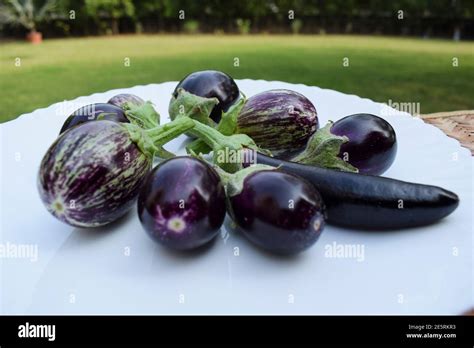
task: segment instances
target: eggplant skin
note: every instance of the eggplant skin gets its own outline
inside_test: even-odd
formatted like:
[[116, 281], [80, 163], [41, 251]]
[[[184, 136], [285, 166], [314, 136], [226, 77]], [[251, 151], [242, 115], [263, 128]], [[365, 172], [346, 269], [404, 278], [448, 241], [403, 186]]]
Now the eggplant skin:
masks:
[[325, 224], [325, 211], [324, 204], [320, 195], [314, 187], [307, 181], [297, 176], [283, 172], [271, 170], [262, 170], [249, 175], [244, 179], [242, 191], [238, 194], [229, 198], [233, 218], [239, 231], [243, 233], [251, 242], [268, 251], [279, 254], [293, 254], [301, 252], [309, 248], [318, 240]]
[[238, 116], [236, 133], [241, 133], [249, 135], [256, 143], [260, 147], [271, 151], [276, 157], [283, 158], [288, 158], [292, 155], [300, 151], [305, 147], [308, 140], [319, 127], [317, 113], [316, 109], [309, 99], [299, 93], [289, 90], [277, 89], [263, 92], [249, 98]]
[[145, 101], [141, 98], [135, 95], [131, 94], [123, 93], [125, 94], [118, 94], [113, 97], [109, 99], [107, 103], [118, 107], [123, 108], [126, 103], [130, 103], [135, 105], [138, 106], [145, 104]]
[[283, 171], [301, 176], [313, 184], [320, 193], [326, 205], [328, 222], [333, 224], [357, 229], [376, 230], [391, 230], [429, 225], [438, 221], [452, 213], [459, 204], [459, 197], [454, 193], [436, 186], [411, 183], [388, 178], [333, 170], [276, 159], [262, 154], [257, 154], [257, 163], [265, 164], [277, 167]]
[[347, 136], [349, 141], [341, 145], [339, 157], [344, 160], [344, 154], [348, 155], [347, 162], [359, 169], [359, 173], [374, 175], [379, 175], [386, 171], [392, 164], [395, 160], [397, 149], [396, 133], [391, 125], [383, 119], [375, 115], [369, 114], [353, 114], [345, 117], [335, 122], [331, 127], [331, 133], [340, 136]]
[[103, 120], [108, 120], [112, 121], [125, 123], [129, 123], [124, 111], [118, 106], [107, 103], [97, 103], [84, 106], [78, 109], [67, 118], [62, 127], [59, 134], [63, 133], [67, 130], [71, 128], [80, 124], [92, 121]]
[[44, 156], [40, 165], [37, 184], [41, 200], [51, 214], [60, 220], [72, 226], [81, 227], [92, 227], [104, 225], [113, 221], [124, 215], [134, 204], [142, 183], [151, 168], [151, 161], [130, 138], [128, 131], [118, 122], [102, 120], [93, 122], [88, 122], [70, 129], [64, 133], [53, 143]]
[[188, 92], [201, 97], [210, 98], [217, 98], [219, 102], [213, 109], [209, 117], [217, 123], [221, 120], [222, 112], [225, 112], [239, 99], [240, 95], [239, 88], [231, 76], [223, 72], [214, 70], [207, 70], [203, 71], [199, 71], [189, 74], [180, 81], [173, 92], [174, 99], [176, 98], [178, 89], [181, 88]]
[[224, 187], [218, 175], [211, 166], [199, 159], [187, 156], [170, 158], [157, 166], [148, 175], [139, 194], [137, 203], [139, 219], [144, 229], [153, 240], [169, 248], [177, 250], [188, 250], [197, 248], [209, 242], [217, 235], [226, 215], [226, 199]]

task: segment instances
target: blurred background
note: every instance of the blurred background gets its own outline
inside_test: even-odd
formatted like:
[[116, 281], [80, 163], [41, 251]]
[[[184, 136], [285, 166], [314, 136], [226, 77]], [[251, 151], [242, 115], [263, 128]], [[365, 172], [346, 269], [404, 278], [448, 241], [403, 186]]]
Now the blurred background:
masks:
[[[280, 80], [329, 88], [387, 103], [419, 103], [421, 113], [466, 109], [473, 109], [474, 53], [474, 6], [473, 0], [254, 0], [207, 0], [0, 0], [0, 100], [1, 104], [0, 123], [12, 119], [23, 113], [60, 101], [111, 89], [180, 79], [192, 71], [208, 69], [223, 70], [235, 78]], [[168, 95], [162, 102], [168, 103]]]

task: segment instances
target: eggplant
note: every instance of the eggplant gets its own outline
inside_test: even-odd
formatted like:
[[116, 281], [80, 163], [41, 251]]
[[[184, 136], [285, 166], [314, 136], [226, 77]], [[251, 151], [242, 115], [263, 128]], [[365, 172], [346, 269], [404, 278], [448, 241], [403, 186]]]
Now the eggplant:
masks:
[[237, 226], [237, 230], [242, 232], [251, 242], [268, 251], [280, 254], [293, 254], [301, 252], [307, 249], [317, 241], [325, 225], [325, 208], [321, 197], [317, 190], [307, 181], [297, 176], [276, 170], [258, 170], [247, 175], [235, 173], [239, 183], [233, 188], [231, 179], [228, 185], [229, 204], [232, 217]]
[[125, 111], [121, 108], [117, 106], [106, 103], [96, 103], [94, 104], [90, 104], [82, 107], [73, 112], [66, 120], [63, 125], [60, 131], [60, 134], [73, 127], [79, 124], [91, 121], [100, 120], [107, 120], [124, 123], [128, 123], [130, 122], [126, 116]]
[[326, 205], [327, 211], [328, 223], [353, 228], [375, 230], [390, 230], [428, 225], [436, 222], [452, 213], [458, 207], [459, 199], [455, 193], [435, 186], [411, 183], [383, 177], [345, 172], [281, 160], [258, 153], [254, 157], [256, 163], [278, 167], [280, 170], [300, 176], [312, 183], [321, 195]]
[[225, 202], [226, 198], [224, 188], [217, 173], [204, 161], [191, 157], [176, 157], [163, 162], [152, 170], [148, 176], [140, 192], [138, 199], [138, 213], [142, 226], [150, 237], [155, 241], [169, 248], [180, 250], [187, 250], [197, 248], [211, 241], [218, 233], [226, 214]]
[[126, 103], [130, 103], [136, 106], [141, 106], [146, 103], [143, 99], [135, 95], [131, 94], [123, 93], [125, 94], [119, 94], [109, 99], [107, 103], [119, 107], [123, 109], [124, 108]]
[[[185, 115], [206, 125], [215, 128], [224, 135], [228, 136], [238, 134], [244, 134], [252, 138], [259, 147], [271, 152], [278, 158], [287, 159], [303, 151], [309, 140], [319, 127], [317, 112], [311, 101], [304, 96], [296, 92], [282, 89], [278, 90], [272, 90], [260, 93], [248, 99], [244, 97], [232, 104], [227, 111], [223, 113], [219, 122], [217, 123], [209, 117], [212, 109], [219, 105], [218, 99], [198, 96], [182, 88], [177, 88], [174, 93], [169, 106], [169, 112], [172, 119], [177, 118], [180, 114]], [[205, 154], [211, 152], [211, 147], [201, 139], [196, 139], [187, 147], [194, 152]]]
[[60, 131], [61, 134], [68, 129], [80, 124], [91, 121], [104, 120], [108, 120], [121, 123], [132, 123], [146, 129], [154, 128], [160, 124], [160, 116], [154, 108], [152, 103], [148, 101], [146, 102], [140, 98], [131, 94], [119, 94], [110, 99], [108, 103], [99, 103], [87, 105], [78, 109], [69, 116], [64, 123]]
[[239, 133], [246, 134], [252, 138], [259, 147], [266, 149], [272, 152], [275, 157], [287, 159], [304, 148], [308, 140], [319, 127], [317, 112], [311, 101], [301, 94], [294, 91], [282, 89], [276, 89], [263, 92], [249, 98], [244, 105], [237, 118], [237, 125], [235, 133]]
[[389, 123], [380, 117], [370, 114], [353, 114], [345, 117], [335, 122], [331, 127], [330, 132], [335, 135], [348, 137], [348, 142], [341, 144], [339, 157], [358, 169], [360, 173], [374, 175], [379, 175], [386, 171], [393, 163], [397, 152], [397, 144], [395, 131]]
[[37, 184], [41, 200], [49, 212], [58, 219], [72, 226], [81, 227], [91, 227], [105, 225], [121, 217], [132, 207], [147, 173], [151, 168], [153, 156], [158, 150], [160, 146], [193, 127], [194, 123], [191, 119], [183, 118], [146, 131], [135, 125], [103, 120], [81, 124], [66, 131], [48, 149], [40, 164]]
[[217, 98], [218, 102], [213, 108], [209, 116], [214, 122], [218, 123], [221, 119], [222, 113], [227, 111], [239, 98], [240, 94], [238, 86], [232, 78], [224, 72], [212, 70], [208, 70], [204, 71], [200, 71], [189, 74], [179, 82], [174, 91], [173, 96], [170, 102], [170, 111], [169, 113], [172, 120], [177, 116], [171, 111], [171, 103], [177, 96], [178, 89], [183, 89], [190, 93], [200, 97], [211, 98]]
[[349, 141], [348, 137], [335, 135], [329, 132], [333, 124], [330, 120], [326, 125], [313, 134], [308, 141], [304, 150], [295, 156], [290, 158], [289, 161], [304, 164], [317, 166], [326, 168], [358, 173], [358, 169], [342, 158], [339, 157], [341, 146]]

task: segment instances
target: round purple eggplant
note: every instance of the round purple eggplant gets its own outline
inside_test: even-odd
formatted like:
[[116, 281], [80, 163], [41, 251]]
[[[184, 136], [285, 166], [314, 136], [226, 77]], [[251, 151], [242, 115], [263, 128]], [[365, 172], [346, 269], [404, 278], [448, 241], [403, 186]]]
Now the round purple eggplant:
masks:
[[73, 226], [82, 227], [91, 227], [104, 225], [117, 219], [126, 213], [133, 205], [143, 182], [151, 167], [152, 161], [151, 156], [144, 154], [137, 144], [131, 140], [129, 132], [122, 124], [111, 121], [103, 120], [94, 122], [88, 122], [70, 129], [62, 134], [49, 148], [42, 160], [38, 176], [38, 187], [41, 199], [49, 212], [60, 220]]
[[212, 110], [210, 117], [213, 120], [217, 123], [220, 121], [223, 111], [225, 112], [239, 99], [240, 93], [237, 85], [231, 77], [223, 72], [211, 70], [209, 70], [191, 73], [178, 83], [173, 93], [174, 98], [176, 98], [178, 89], [181, 88], [188, 92], [201, 97], [210, 98], [217, 98], [219, 102]]
[[300, 252], [312, 246], [318, 239], [325, 225], [325, 208], [321, 197], [317, 190], [308, 182], [297, 176], [275, 170], [262, 170], [253, 173], [244, 178], [241, 189], [229, 197], [231, 209], [231, 214], [239, 230], [253, 243], [269, 251], [281, 254], [292, 254]]
[[120, 94], [116, 95], [110, 99], [109, 99], [107, 103], [110, 104], [114, 105], [118, 107], [123, 108], [125, 103], [130, 103], [136, 106], [141, 106], [146, 103], [143, 99], [135, 95], [131, 94], [123, 93], [125, 94]]
[[249, 135], [260, 148], [266, 149], [271, 151], [276, 158], [288, 158], [292, 155], [302, 150], [305, 146], [308, 140], [319, 127], [317, 112], [313, 104], [304, 96], [296, 92], [289, 90], [279, 89], [281, 90], [271, 90], [260, 93], [249, 98], [238, 116], [236, 133], [241, 133]]
[[191, 157], [176, 157], [163, 162], [152, 170], [146, 180], [140, 192], [138, 199], [138, 213], [142, 226], [152, 239], [169, 248], [181, 250], [188, 250], [204, 245], [216, 236], [224, 220], [226, 211], [225, 204], [225, 191], [218, 175], [209, 165], [198, 159]]
[[119, 107], [111, 104], [105, 103], [96, 103], [84, 106], [80, 108], [74, 112], [67, 118], [62, 127], [60, 131], [60, 134], [73, 127], [79, 124], [91, 121], [100, 120], [108, 120], [112, 121], [125, 123], [129, 123], [124, 111]]
[[343, 118], [333, 124], [330, 131], [333, 135], [345, 136], [349, 139], [347, 143], [342, 144], [340, 150], [339, 157], [348, 162], [359, 170], [359, 173], [374, 175], [379, 175], [386, 171], [393, 163], [396, 155], [397, 149], [396, 135], [394, 130], [388, 122], [377, 116], [370, 114], [354, 114]]

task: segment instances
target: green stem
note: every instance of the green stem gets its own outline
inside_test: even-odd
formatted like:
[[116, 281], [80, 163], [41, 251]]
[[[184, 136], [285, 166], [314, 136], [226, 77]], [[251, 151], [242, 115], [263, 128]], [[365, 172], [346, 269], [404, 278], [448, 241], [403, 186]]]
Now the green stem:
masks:
[[124, 123], [122, 124], [128, 131], [132, 140], [136, 143], [145, 154], [151, 157], [156, 156], [154, 155], [164, 158], [169, 158], [175, 155], [162, 148], [163, 145], [194, 127], [194, 121], [186, 117], [183, 117], [170, 122], [164, 125], [158, 126], [151, 129], [144, 129], [135, 124], [129, 123], [131, 124]]
[[242, 191], [243, 187], [243, 182], [249, 175], [259, 171], [266, 170], [276, 170], [277, 168], [268, 165], [260, 164], [256, 164], [245, 168], [244, 168], [232, 174], [227, 172], [218, 166], [214, 166], [214, 168], [218, 174], [226, 190], [227, 195], [230, 197], [234, 196], [238, 194]]
[[151, 139], [155, 145], [163, 145], [172, 140], [178, 136], [189, 130], [195, 126], [195, 122], [187, 117], [183, 117], [160, 126], [150, 129], [145, 130], [145, 132]]
[[[228, 112], [223, 112], [220, 122], [215, 126], [212, 124], [207, 124], [217, 129], [221, 133], [228, 136], [236, 133], [237, 119], [247, 100], [244, 94], [242, 93], [241, 99], [229, 108]], [[200, 153], [205, 154], [210, 153], [211, 149], [202, 139], [197, 139], [190, 143], [187, 147], [188, 150], [193, 152], [197, 154]], [[194, 114], [187, 114], [190, 118], [198, 120]]]
[[198, 121], [196, 121], [193, 129], [189, 133], [197, 137], [203, 141], [209, 146], [213, 149], [217, 147], [220, 144], [224, 144], [226, 141], [226, 136], [225, 136], [215, 129], [203, 124]]
[[225, 189], [230, 179], [231, 181], [232, 176], [236, 174], [235, 173], [233, 174], [227, 172], [218, 166], [216, 165], [213, 166], [213, 167], [218, 174]]
[[242, 168], [242, 164], [239, 160], [239, 153], [245, 148], [260, 150], [253, 140], [248, 136], [244, 134], [233, 134], [236, 127], [237, 117], [245, 102], [245, 97], [223, 114], [220, 124], [216, 125], [214, 121], [209, 116], [214, 107], [218, 102], [218, 98], [205, 98], [197, 96], [182, 89], [178, 89], [176, 95], [172, 99], [170, 103], [169, 111], [171, 119], [179, 119], [184, 117], [188, 117], [193, 119], [196, 125], [188, 132], [197, 137], [197, 141], [192, 143], [187, 149], [188, 153], [207, 153], [212, 150], [213, 152], [213, 163], [230, 172], [236, 172]]
[[176, 91], [176, 96], [173, 96], [169, 106], [169, 114], [171, 119], [173, 120], [179, 117], [187, 116], [195, 120], [212, 127], [216, 127], [215, 123], [209, 116], [213, 109], [219, 102], [217, 98], [206, 98], [198, 96], [188, 92], [181, 88]]
[[157, 127], [160, 123], [160, 115], [156, 111], [153, 106], [151, 102], [148, 101], [141, 105], [138, 105], [128, 102], [123, 107], [125, 114], [128, 120], [133, 124], [145, 129], [151, 129]]
[[155, 151], [155, 156], [162, 159], [168, 159], [172, 158], [176, 156], [175, 154], [169, 151], [168, 151], [162, 147], [158, 147]]
[[[228, 136], [222, 134], [217, 130], [200, 122], [195, 120], [195, 125], [189, 132], [205, 142], [213, 151], [213, 163], [216, 164], [225, 170], [232, 173], [242, 169], [242, 162], [239, 160], [241, 151], [245, 148], [247, 148], [263, 152], [250, 137], [244, 134], [236, 134]], [[189, 154], [190, 153], [194, 152], [187, 149]]]
[[187, 151], [192, 152], [196, 154], [208, 154], [208, 153], [213, 150], [201, 139], [196, 139], [186, 146]]

